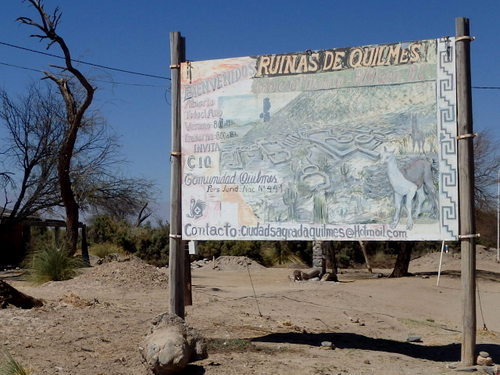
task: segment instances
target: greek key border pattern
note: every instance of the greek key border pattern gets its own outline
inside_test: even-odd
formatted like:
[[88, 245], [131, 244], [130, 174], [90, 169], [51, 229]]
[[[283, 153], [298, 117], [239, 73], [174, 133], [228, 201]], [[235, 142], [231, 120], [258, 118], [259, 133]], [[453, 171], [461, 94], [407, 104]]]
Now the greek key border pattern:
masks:
[[436, 86], [438, 139], [439, 149], [439, 201], [440, 211], [439, 216], [441, 229], [441, 233], [443, 240], [458, 239], [458, 189], [457, 144], [456, 139], [457, 131], [456, 104], [455, 42], [454, 38], [441, 38], [437, 40], [437, 53], [436, 60], [437, 69]]

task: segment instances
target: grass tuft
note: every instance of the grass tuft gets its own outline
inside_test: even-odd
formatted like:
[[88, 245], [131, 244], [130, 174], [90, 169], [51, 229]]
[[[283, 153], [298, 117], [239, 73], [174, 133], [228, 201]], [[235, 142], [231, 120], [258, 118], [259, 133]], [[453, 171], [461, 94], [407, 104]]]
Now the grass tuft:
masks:
[[0, 375], [28, 375], [32, 372], [26, 369], [8, 353], [5, 353], [5, 360], [0, 365]]
[[76, 275], [78, 267], [82, 266], [82, 261], [69, 255], [65, 250], [59, 249], [53, 246], [46, 246], [46, 247], [35, 252], [32, 257], [31, 262], [30, 272], [32, 279], [35, 283], [42, 283], [50, 281], [60, 281], [70, 279]]

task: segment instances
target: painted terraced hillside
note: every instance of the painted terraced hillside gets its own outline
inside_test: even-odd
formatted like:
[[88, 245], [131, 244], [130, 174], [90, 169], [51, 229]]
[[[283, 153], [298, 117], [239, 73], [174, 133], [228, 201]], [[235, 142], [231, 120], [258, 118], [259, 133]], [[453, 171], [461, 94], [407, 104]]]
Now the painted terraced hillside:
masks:
[[[273, 97], [280, 94], [270, 94], [260, 100], [270, 109], [265, 122], [261, 116], [254, 121], [242, 123], [231, 119], [231, 127], [239, 136], [223, 142], [220, 163], [222, 174], [247, 169], [276, 174], [281, 182], [279, 188], [255, 193], [243, 192], [246, 201], [260, 220], [266, 222], [299, 222], [321, 224], [342, 224], [363, 223], [394, 224], [395, 202], [393, 198], [394, 188], [389, 177], [387, 160], [382, 157], [383, 152], [391, 154], [397, 168], [402, 174], [411, 173], [416, 163], [429, 175], [433, 185], [437, 183], [437, 132], [434, 82], [358, 87], [298, 93], [286, 104], [273, 113]], [[413, 199], [412, 206], [413, 214], [419, 209], [417, 222], [436, 222], [437, 212], [435, 197], [431, 196], [432, 186], [422, 189], [423, 196]], [[401, 210], [401, 217], [408, 216], [405, 210]], [[255, 101], [255, 96], [248, 96], [248, 100]]]

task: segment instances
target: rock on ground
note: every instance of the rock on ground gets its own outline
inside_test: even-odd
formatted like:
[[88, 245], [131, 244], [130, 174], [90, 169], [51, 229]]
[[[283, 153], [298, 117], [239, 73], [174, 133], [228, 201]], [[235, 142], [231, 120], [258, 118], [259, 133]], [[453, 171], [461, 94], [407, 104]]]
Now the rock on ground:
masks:
[[195, 329], [188, 326], [184, 320], [172, 314], [164, 313], [157, 317], [153, 322], [153, 326], [140, 347], [141, 354], [150, 370], [156, 375], [168, 375], [177, 373], [181, 371], [191, 362], [207, 358], [207, 349], [205, 341], [202, 337]]

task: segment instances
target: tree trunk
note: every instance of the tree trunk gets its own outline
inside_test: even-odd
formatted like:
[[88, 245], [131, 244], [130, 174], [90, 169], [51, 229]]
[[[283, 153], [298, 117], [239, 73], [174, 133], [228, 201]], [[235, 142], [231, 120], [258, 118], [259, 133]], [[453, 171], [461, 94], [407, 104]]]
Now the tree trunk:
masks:
[[[64, 39], [56, 32], [61, 16], [60, 10], [56, 8], [52, 14], [46, 13], [42, 2], [37, 0], [27, 0], [39, 13], [41, 24], [28, 17], [19, 17], [18, 21], [36, 28], [42, 33], [30, 35], [48, 42], [48, 48], [54, 43], [58, 44], [64, 54], [65, 67], [60, 67], [64, 73], [57, 76], [49, 72], [44, 72], [45, 76], [56, 83], [66, 106], [66, 112], [67, 130], [59, 150], [57, 167], [59, 184], [61, 196], [66, 212], [67, 246], [69, 254], [72, 255], [76, 252], [78, 239], [79, 206], [76, 200], [70, 175], [70, 167], [79, 128], [83, 126], [83, 121], [85, 113], [91, 104], [95, 90], [85, 76], [74, 66], [70, 51]], [[73, 93], [70, 82], [71, 78], [75, 78], [86, 92], [81, 98]]]
[[40, 300], [24, 294], [8, 284], [2, 280], [0, 280], [0, 308], [4, 308], [8, 305], [13, 305], [25, 309], [30, 309], [34, 307], [39, 307], [43, 306], [43, 302]]
[[64, 171], [59, 171], [59, 180], [62, 200], [65, 208], [66, 218], [66, 237], [67, 241], [66, 248], [69, 254], [70, 255], [74, 255], [77, 249], [78, 237], [79, 208], [74, 196], [71, 186], [71, 182], [69, 177], [69, 173], [65, 173]]
[[77, 127], [71, 127], [68, 131], [67, 138], [64, 144], [61, 148], [58, 159], [58, 177], [61, 196], [65, 208], [66, 218], [66, 237], [67, 241], [66, 248], [70, 256], [74, 255], [77, 249], [78, 238], [79, 207], [76, 201], [71, 182], [70, 173], [71, 158], [76, 140]]
[[412, 244], [407, 242], [398, 242], [399, 251], [397, 257], [394, 268], [392, 274], [388, 277], [395, 278], [408, 276], [409, 262], [410, 264], [412, 249]]
[[337, 275], [338, 273], [338, 264], [337, 262], [335, 248], [332, 241], [323, 241], [322, 244], [323, 250], [325, 255], [330, 262], [330, 266], [332, 270], [332, 274]]

